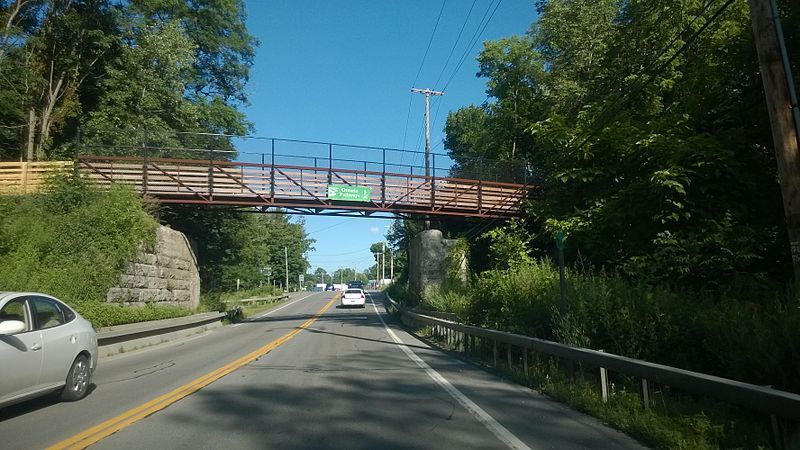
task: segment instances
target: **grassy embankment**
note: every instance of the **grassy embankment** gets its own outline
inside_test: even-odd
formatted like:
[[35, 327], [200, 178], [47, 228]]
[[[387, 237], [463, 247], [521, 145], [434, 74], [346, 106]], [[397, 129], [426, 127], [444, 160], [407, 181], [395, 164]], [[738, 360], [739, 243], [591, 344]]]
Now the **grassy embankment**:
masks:
[[143, 207], [141, 199], [128, 187], [116, 186], [106, 189], [97, 188], [86, 180], [57, 176], [52, 179], [46, 192], [23, 196], [0, 196], [0, 290], [44, 292], [61, 299], [74, 308], [97, 327], [182, 316], [192, 312], [183, 308], [150, 304], [143, 307], [132, 308], [104, 301], [109, 288], [117, 284], [119, 276], [140, 247], [154, 244], [158, 223]]
[[[463, 322], [483, 327], [509, 331], [660, 363], [795, 392], [800, 392], [800, 311], [800, 304], [794, 297], [772, 292], [735, 289], [716, 293], [678, 292], [662, 287], [633, 283], [606, 273], [568, 272], [566, 314], [559, 311], [560, 296], [558, 272], [547, 260], [520, 265], [512, 270], [487, 271], [467, 284], [448, 282], [445, 289], [427, 291], [419, 308], [456, 313]], [[529, 373], [521, 373], [521, 353], [515, 349], [513, 367], [502, 369], [521, 382], [600, 418], [651, 445], [661, 448], [753, 448], [769, 445], [768, 418], [754, 415], [712, 399], [686, 395], [664, 386], [655, 386], [652, 407], [648, 412], [641, 405], [636, 380], [612, 373], [612, 397], [606, 405], [601, 400], [594, 367], [579, 371], [574, 380], [570, 380], [564, 364], [542, 355], [532, 355]], [[404, 297], [403, 286], [397, 285], [391, 289], [393, 296]], [[491, 349], [473, 355], [491, 359]]]

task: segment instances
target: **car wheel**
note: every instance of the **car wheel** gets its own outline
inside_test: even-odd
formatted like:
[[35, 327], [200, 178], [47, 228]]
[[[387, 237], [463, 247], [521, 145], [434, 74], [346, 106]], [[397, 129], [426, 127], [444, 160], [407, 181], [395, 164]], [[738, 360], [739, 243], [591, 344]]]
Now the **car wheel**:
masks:
[[91, 372], [89, 360], [85, 355], [79, 355], [75, 360], [72, 365], [67, 376], [66, 384], [61, 393], [61, 401], [75, 401], [84, 397], [90, 384]]

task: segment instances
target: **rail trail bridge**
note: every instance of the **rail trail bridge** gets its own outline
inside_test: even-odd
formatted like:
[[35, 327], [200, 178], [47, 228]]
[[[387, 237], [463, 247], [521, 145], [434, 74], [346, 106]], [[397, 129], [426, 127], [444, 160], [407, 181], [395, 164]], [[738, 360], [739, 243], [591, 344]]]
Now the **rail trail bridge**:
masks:
[[[297, 214], [383, 216], [401, 217], [418, 216], [455, 216], [477, 218], [509, 218], [520, 215], [523, 202], [538, 191], [538, 186], [529, 183], [524, 163], [477, 160], [457, 164], [444, 154], [432, 153], [429, 165], [423, 152], [384, 148], [281, 139], [234, 138], [226, 135], [222, 145], [217, 136], [211, 135], [217, 144], [210, 146], [208, 138], [200, 145], [176, 145], [152, 138], [146, 142], [108, 145], [97, 138], [78, 143], [74, 166], [76, 171], [102, 185], [119, 182], [130, 184], [139, 192], [166, 204], [196, 204], [270, 208], [279, 207]], [[34, 174], [43, 172], [42, 164], [0, 163], [0, 190], [13, 188], [16, 180], [23, 184], [37, 178], [25, 173], [33, 168]]]

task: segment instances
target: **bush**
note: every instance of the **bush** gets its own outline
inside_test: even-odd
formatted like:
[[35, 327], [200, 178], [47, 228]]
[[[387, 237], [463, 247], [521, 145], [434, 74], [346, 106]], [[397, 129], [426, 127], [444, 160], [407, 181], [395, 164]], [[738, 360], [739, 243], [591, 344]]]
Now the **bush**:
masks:
[[150, 305], [142, 308], [129, 308], [104, 303], [108, 289], [117, 284], [121, 273], [140, 247], [154, 244], [158, 223], [144, 210], [142, 201], [130, 187], [121, 185], [100, 188], [85, 179], [62, 174], [49, 179], [46, 191], [34, 195], [11, 197], [0, 197], [0, 290], [21, 291], [39, 291], [58, 297], [76, 309], [97, 327], [186, 315], [188, 310], [170, 306]]
[[522, 334], [688, 369], [761, 385], [769, 384], [781, 389], [800, 392], [800, 366], [792, 362], [800, 359], [800, 304], [797, 300], [776, 298], [770, 301], [735, 300], [728, 294], [713, 299], [705, 293], [672, 290], [665, 287], [632, 282], [604, 272], [591, 273], [584, 271], [567, 270], [566, 297], [567, 309], [561, 312], [558, 270], [547, 259], [520, 263], [513, 269], [487, 271], [479, 276], [473, 288], [453, 287], [442, 289], [430, 289], [425, 292], [420, 306], [431, 310], [455, 313], [469, 324]]
[[191, 311], [185, 308], [175, 306], [161, 305], [150, 303], [140, 307], [128, 307], [118, 304], [98, 302], [82, 302], [72, 305], [80, 312], [83, 317], [92, 322], [93, 326], [96, 328], [140, 322], [185, 316], [191, 314]]

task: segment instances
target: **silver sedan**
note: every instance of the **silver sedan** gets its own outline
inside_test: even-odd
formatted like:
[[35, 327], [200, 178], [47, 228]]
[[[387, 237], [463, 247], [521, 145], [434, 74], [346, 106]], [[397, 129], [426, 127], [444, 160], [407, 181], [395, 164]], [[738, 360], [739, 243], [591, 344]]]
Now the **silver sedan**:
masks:
[[51, 392], [60, 391], [60, 398], [65, 401], [78, 400], [86, 395], [97, 361], [97, 341], [95, 332], [91, 324], [68, 306], [54, 297], [38, 293], [0, 292], [0, 408]]

